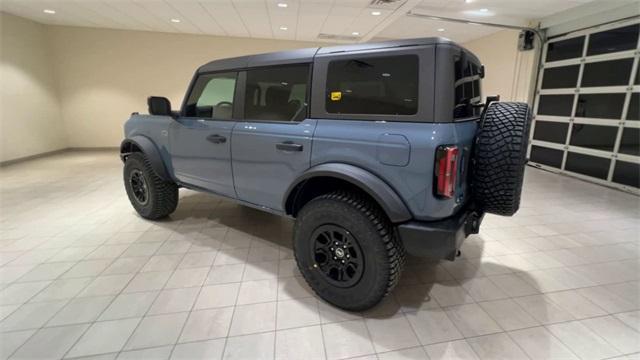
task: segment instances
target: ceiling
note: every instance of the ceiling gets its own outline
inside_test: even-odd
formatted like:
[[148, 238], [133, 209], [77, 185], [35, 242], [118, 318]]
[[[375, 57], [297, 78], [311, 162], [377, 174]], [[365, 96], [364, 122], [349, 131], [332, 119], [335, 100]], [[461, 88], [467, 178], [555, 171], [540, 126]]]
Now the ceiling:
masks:
[[485, 22], [515, 25], [526, 25], [532, 20], [539, 19], [586, 3], [593, 0], [0, 0], [0, 10], [47, 24], [182, 33], [293, 40], [339, 42], [367, 41], [373, 39], [386, 39], [437, 36], [443, 36], [458, 42], [464, 42], [501, 30], [498, 28], [407, 16], [409, 12], [431, 16], [452, 18], [475, 22]]

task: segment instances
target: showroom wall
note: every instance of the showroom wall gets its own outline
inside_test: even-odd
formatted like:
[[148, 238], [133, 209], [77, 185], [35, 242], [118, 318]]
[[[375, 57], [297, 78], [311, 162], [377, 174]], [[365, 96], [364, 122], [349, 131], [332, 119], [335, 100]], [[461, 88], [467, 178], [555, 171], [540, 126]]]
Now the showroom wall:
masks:
[[[122, 138], [122, 124], [133, 111], [146, 112], [146, 98], [150, 95], [167, 96], [177, 109], [195, 68], [213, 59], [280, 50], [327, 45], [320, 43], [207, 36], [61, 26], [46, 26], [0, 12], [3, 31], [0, 41], [3, 45], [2, 77], [12, 76], [11, 81], [3, 80], [3, 92], [24, 87], [13, 85], [19, 79], [30, 84], [29, 91], [14, 92], [14, 96], [2, 96], [2, 138], [3, 150], [0, 162], [67, 147], [82, 148], [118, 146]], [[504, 100], [526, 100], [531, 82], [533, 51], [521, 54], [517, 50], [517, 31], [501, 31], [489, 36], [463, 44], [478, 55], [486, 66], [487, 74], [483, 86], [484, 94], [501, 94]], [[20, 77], [15, 74], [32, 74]], [[34, 139], [26, 144], [24, 139]]]
[[[468, 49], [478, 56], [485, 66], [486, 76], [482, 84], [483, 96], [500, 94], [501, 100], [510, 101], [523, 101], [528, 102], [532, 100], [535, 79], [533, 71], [537, 61], [537, 51], [533, 50], [521, 52], [517, 49], [519, 31], [513, 30], [505, 30], [462, 44]], [[536, 40], [536, 47], [540, 46]]]
[[0, 13], [0, 155], [0, 162], [58, 150], [66, 147], [65, 127], [62, 121], [51, 59], [52, 51], [47, 36], [47, 26], [22, 18]]
[[146, 98], [150, 95], [159, 95], [169, 97], [175, 109], [179, 107], [195, 68], [213, 59], [238, 56], [247, 54], [317, 46], [317, 44], [305, 42], [190, 35], [58, 26], [51, 26], [50, 38], [54, 51], [54, 63], [58, 80], [63, 113], [70, 147], [94, 147], [117, 146], [123, 138], [122, 125], [132, 111], [146, 112]]

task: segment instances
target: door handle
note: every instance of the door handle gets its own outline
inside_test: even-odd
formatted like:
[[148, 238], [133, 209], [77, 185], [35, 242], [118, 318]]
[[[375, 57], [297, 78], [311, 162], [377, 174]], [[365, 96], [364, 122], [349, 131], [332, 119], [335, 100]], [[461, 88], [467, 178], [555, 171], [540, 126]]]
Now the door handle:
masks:
[[286, 151], [303, 151], [303, 145], [294, 143], [290, 141], [284, 141], [286, 142], [278, 143], [276, 145], [276, 149]]
[[207, 136], [207, 138], [206, 139], [211, 142], [217, 144], [225, 143], [226, 141], [226, 137], [223, 136], [218, 134], [214, 134]]

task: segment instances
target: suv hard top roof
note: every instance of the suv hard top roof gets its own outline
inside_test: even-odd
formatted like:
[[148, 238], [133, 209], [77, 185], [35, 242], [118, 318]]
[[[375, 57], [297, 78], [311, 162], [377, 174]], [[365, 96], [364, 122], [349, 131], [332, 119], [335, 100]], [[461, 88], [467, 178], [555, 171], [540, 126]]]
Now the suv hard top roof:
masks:
[[428, 38], [422, 38], [395, 40], [382, 42], [350, 44], [325, 47], [308, 48], [295, 50], [276, 52], [215, 60], [208, 63], [202, 66], [198, 69], [198, 73], [219, 71], [284, 64], [312, 62], [316, 55], [336, 53], [375, 50], [388, 48], [421, 46], [439, 44], [449, 44], [459, 46], [449, 40], [439, 37], [430, 37]]

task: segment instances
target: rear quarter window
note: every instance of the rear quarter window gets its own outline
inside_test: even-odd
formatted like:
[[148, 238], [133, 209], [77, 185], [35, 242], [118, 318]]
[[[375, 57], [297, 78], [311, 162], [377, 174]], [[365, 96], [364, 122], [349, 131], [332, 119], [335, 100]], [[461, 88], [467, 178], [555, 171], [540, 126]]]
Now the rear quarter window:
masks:
[[325, 98], [326, 112], [336, 114], [365, 114], [388, 115], [415, 115], [418, 109], [419, 71], [419, 60], [417, 55], [398, 55], [398, 56], [355, 58], [331, 61], [328, 66], [327, 81]]
[[454, 119], [462, 119], [480, 116], [481, 108], [473, 105], [481, 103], [480, 66], [472, 61], [467, 60], [467, 56], [460, 56], [455, 59], [454, 67], [455, 71], [454, 80], [455, 95], [454, 99]]

